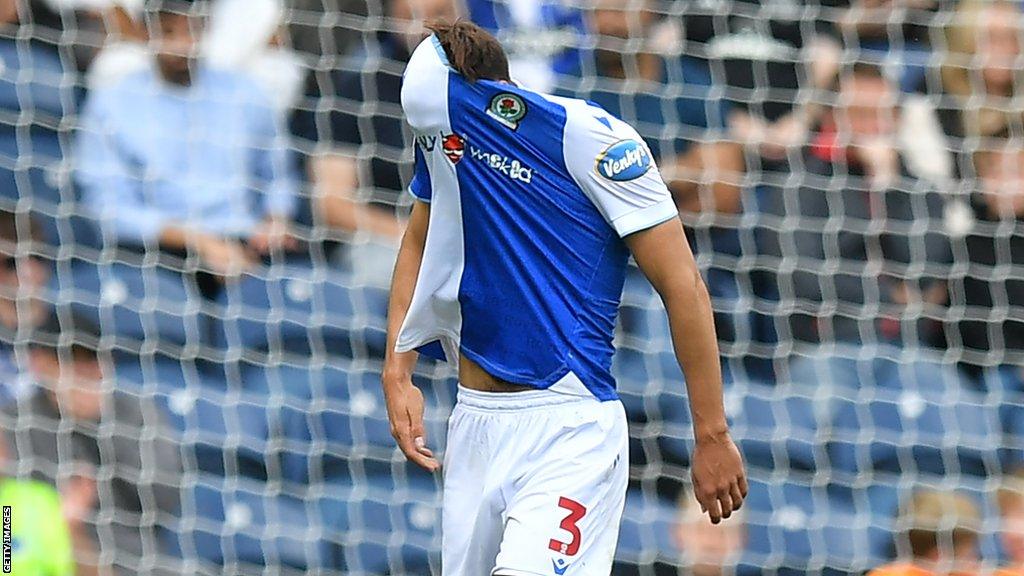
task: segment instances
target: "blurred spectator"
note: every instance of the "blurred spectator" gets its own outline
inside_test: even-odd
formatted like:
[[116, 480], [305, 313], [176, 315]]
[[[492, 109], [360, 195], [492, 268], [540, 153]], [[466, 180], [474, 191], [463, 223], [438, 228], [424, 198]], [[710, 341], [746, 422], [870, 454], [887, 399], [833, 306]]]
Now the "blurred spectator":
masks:
[[[59, 51], [60, 33], [54, 28], [56, 15], [52, 13], [38, 0], [0, 0], [0, 61], [4, 65], [0, 70], [0, 108], [13, 113], [24, 113], [32, 118], [33, 128], [55, 130], [61, 120], [70, 110], [73, 97], [66, 89], [67, 79]], [[15, 129], [6, 119], [3, 123], [4, 131]]]
[[36, 222], [27, 215], [19, 216], [11, 212], [0, 210], [0, 294], [0, 405], [5, 404], [21, 395], [25, 390], [25, 384], [13, 344], [20, 330], [29, 332], [45, 320], [50, 311], [49, 304], [40, 297], [49, 280], [52, 272], [50, 265], [42, 260], [39, 251], [40, 231]]
[[146, 28], [144, 7], [146, 0], [94, 0], [98, 5], [92, 9], [100, 15], [104, 37], [103, 42], [94, 56], [87, 71], [86, 80], [89, 91], [116, 85], [125, 77], [150, 66], [152, 58], [146, 44], [148, 34]]
[[387, 246], [375, 251], [372, 245], [352, 246], [349, 256], [362, 262], [353, 268], [378, 268], [388, 277], [393, 266], [395, 248], [404, 228], [395, 211], [395, 206], [400, 203], [405, 184], [411, 179], [412, 134], [404, 125], [400, 101], [402, 76], [411, 52], [424, 36], [423, 22], [432, 18], [456, 16], [455, 0], [393, 0], [388, 3], [389, 30], [379, 34], [379, 53], [358, 54], [340, 67], [312, 77], [306, 100], [293, 117], [293, 131], [307, 144], [309, 177], [314, 185], [313, 212], [318, 224], [347, 233], [364, 233]]
[[1007, 567], [999, 572], [999, 576], [1017, 576], [1024, 575], [1024, 472], [1018, 470], [1016, 473], [1007, 476], [998, 490], [996, 496], [1000, 520], [999, 539], [1007, 561]]
[[942, 324], [935, 318], [947, 297], [942, 274], [932, 270], [933, 266], [951, 261], [950, 246], [943, 229], [943, 198], [921, 182], [908, 177], [896, 139], [897, 89], [875, 65], [857, 64], [845, 71], [840, 79], [836, 105], [822, 121], [822, 128], [805, 154], [803, 186], [795, 190], [773, 189], [768, 201], [763, 248], [766, 254], [782, 259], [767, 264], [767, 269], [776, 270], [780, 296], [796, 312], [786, 315], [793, 337], [802, 341], [862, 343], [885, 342], [915, 346], [941, 345]]
[[60, 496], [54, 487], [46, 483], [9, 477], [5, 472], [12, 468], [5, 439], [0, 437], [0, 466], [5, 473], [0, 473], [0, 505], [11, 508], [11, 573], [23, 576], [83, 576], [95, 572], [95, 567], [84, 562], [77, 567], [69, 522], [65, 518]]
[[937, 20], [936, 16], [954, 10], [958, 0], [827, 0], [834, 8], [843, 7], [849, 10], [832, 10], [828, 16], [836, 19], [838, 27], [842, 34], [846, 50], [858, 61], [866, 61], [880, 65], [887, 71], [892, 71], [902, 91], [911, 92], [921, 83], [927, 70], [930, 35]]
[[[202, 270], [218, 277], [235, 276], [253, 267], [258, 256], [294, 247], [289, 222], [295, 206], [296, 190], [291, 156], [276, 113], [262, 89], [235, 72], [213, 70], [195, 60], [200, 21], [193, 4], [179, 0], [155, 0], [148, 5], [150, 44], [156, 55], [153, 67], [127, 76], [116, 85], [91, 93], [77, 141], [78, 177], [86, 204], [100, 220], [104, 239], [132, 252], [158, 250], [177, 257], [197, 255]], [[204, 281], [204, 292], [210, 294], [212, 282]]]
[[679, 515], [673, 536], [676, 544], [682, 555], [680, 564], [688, 569], [687, 573], [693, 576], [721, 576], [732, 573], [746, 545], [746, 527], [743, 509], [735, 513], [727, 521], [714, 526], [702, 511], [692, 494], [685, 490], [679, 501]]
[[293, 48], [302, 55], [309, 55], [321, 60], [321, 64], [348, 53], [361, 35], [368, 9], [368, 0], [291, 0], [289, 4], [290, 10], [289, 25]]
[[[714, 159], [714, 155], [702, 150], [695, 144], [704, 139], [706, 130], [722, 127], [726, 109], [710, 95], [711, 78], [706, 66], [676, 54], [662, 55], [650, 40], [659, 24], [650, 0], [595, 0], [587, 12], [588, 28], [595, 36], [594, 66], [584, 65], [572, 81], [565, 77], [558, 94], [590, 100], [635, 126], [658, 158], [681, 210], [692, 212], [719, 209], [726, 212], [738, 212], [739, 186], [726, 184], [726, 178], [716, 178], [715, 166], [703, 164], [704, 156]], [[701, 200], [698, 183], [707, 180], [713, 183], [712, 197]], [[681, 170], [677, 177], [671, 168], [677, 165]]]
[[303, 63], [297, 54], [288, 47], [287, 29], [284, 25], [285, 8], [284, 0], [216, 0], [212, 6], [208, 30], [203, 45], [204, 56], [212, 67], [244, 72], [263, 85], [280, 113], [284, 114], [294, 106], [301, 95], [303, 84]]
[[[38, 0], [0, 0], [0, 196], [9, 207], [13, 201], [22, 201], [24, 206], [38, 214], [55, 214], [63, 198], [54, 181], [60, 173], [64, 156], [62, 139], [66, 118], [75, 111], [74, 69], [66, 70], [64, 64], [68, 50], [60, 30], [58, 17]], [[52, 217], [42, 220], [46, 237], [56, 240], [57, 228]]]
[[929, 490], [918, 490], [903, 506], [897, 520], [896, 546], [898, 559], [895, 563], [872, 570], [867, 576], [895, 576], [968, 575], [975, 574], [979, 566], [978, 534], [981, 524], [981, 515], [977, 505], [973, 500], [962, 494]]
[[[730, 105], [728, 124], [730, 141], [716, 148], [713, 164], [723, 171], [762, 169], [787, 158], [787, 152], [801, 147], [823, 110], [816, 101], [815, 92], [831, 86], [839, 66], [840, 46], [833, 23], [825, 19], [822, 10], [812, 10], [825, 2], [818, 0], [798, 0], [783, 2], [755, 0], [695, 0], [689, 4], [683, 20], [687, 43], [683, 52], [708, 62], [716, 86], [725, 86], [725, 97]], [[744, 146], [750, 146], [770, 163], [765, 166], [748, 166], [744, 156]], [[731, 176], [730, 180], [737, 184], [740, 179]]]
[[[927, 75], [919, 91], [921, 95], [913, 100], [913, 107], [922, 109], [908, 135], [913, 144], [913, 163], [924, 166], [937, 178], [971, 177], [971, 152], [976, 149], [978, 139], [996, 133], [1006, 126], [1021, 127], [1024, 111], [1019, 102], [1018, 86], [1023, 82], [1017, 61], [1021, 54], [1022, 13], [1019, 3], [1009, 0], [962, 0], [946, 31], [947, 44], [940, 75]], [[936, 164], [935, 158], [943, 159]]]
[[959, 325], [960, 344], [966, 352], [965, 363], [977, 365], [1017, 364], [1024, 349], [1024, 324], [1019, 307], [1024, 300], [1024, 282], [1019, 275], [1002, 271], [1024, 264], [1024, 133], [1005, 131], [982, 142], [981, 149], [974, 154], [974, 192], [971, 197], [974, 219], [964, 240], [966, 251], [966, 268], [954, 279], [952, 292], [955, 297], [951, 303], [962, 319]]
[[4, 410], [8, 444], [12, 447], [18, 476], [27, 475], [59, 487], [66, 515], [81, 521], [90, 541], [98, 547], [101, 562], [124, 574], [161, 573], [162, 556], [153, 557], [162, 550], [161, 527], [170, 525], [179, 511], [179, 488], [182, 466], [179, 448], [169, 438], [157, 406], [138, 397], [115, 389], [105, 379], [98, 331], [85, 320], [70, 315], [63, 323], [55, 313], [32, 337], [29, 352], [30, 370], [37, 384], [35, 391]]
[[[505, 47], [509, 55], [511, 75], [515, 80], [536, 91], [548, 92], [553, 89], [558, 75], [572, 73], [579, 68], [585, 30], [583, 15], [577, 3], [560, 0], [464, 0], [471, 20], [495, 34]], [[637, 4], [636, 0], [617, 0], [615, 4]]]

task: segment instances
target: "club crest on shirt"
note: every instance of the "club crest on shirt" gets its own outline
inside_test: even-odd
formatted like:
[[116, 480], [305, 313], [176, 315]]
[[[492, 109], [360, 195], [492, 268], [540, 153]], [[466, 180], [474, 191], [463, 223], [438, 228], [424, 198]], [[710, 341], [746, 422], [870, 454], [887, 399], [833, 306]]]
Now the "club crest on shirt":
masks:
[[517, 130], [520, 123], [527, 114], [527, 106], [524, 100], [520, 96], [510, 93], [500, 93], [492, 99], [486, 113], [503, 125], [512, 130]]
[[446, 135], [442, 135], [442, 150], [448, 159], [454, 164], [458, 164], [464, 156], [465, 150], [465, 138], [456, 134], [450, 134]]
[[627, 182], [641, 177], [653, 166], [653, 160], [651, 154], [645, 145], [637, 140], [627, 139], [614, 143], [604, 150], [596, 159], [596, 170], [605, 179], [620, 182]]

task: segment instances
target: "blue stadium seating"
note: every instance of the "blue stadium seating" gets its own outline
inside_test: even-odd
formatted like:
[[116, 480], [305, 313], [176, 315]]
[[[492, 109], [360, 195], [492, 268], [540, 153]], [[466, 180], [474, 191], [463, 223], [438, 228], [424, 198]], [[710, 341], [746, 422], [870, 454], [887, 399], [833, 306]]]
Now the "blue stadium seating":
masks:
[[617, 381], [619, 396], [631, 422], [645, 422], [649, 419], [659, 420], [659, 393], [666, 393], [677, 397], [685, 392], [685, 381], [675, 356], [671, 351], [644, 351], [623, 347], [616, 351], [613, 361], [612, 371]]
[[169, 349], [200, 345], [207, 330], [207, 319], [200, 312], [199, 300], [190, 290], [183, 276], [169, 270], [153, 267], [140, 268], [121, 263], [96, 265], [82, 260], [59, 265], [50, 287], [52, 301], [69, 304], [75, 312], [94, 322], [108, 335], [115, 335], [120, 343], [130, 347], [151, 346]]
[[998, 533], [1000, 529], [1000, 519], [992, 494], [990, 478], [963, 476], [955, 478], [945, 475], [916, 474], [912, 476], [883, 473], [876, 473], [853, 484], [845, 483], [834, 483], [827, 486], [828, 504], [845, 510], [852, 510], [855, 518], [859, 521], [858, 528], [867, 532], [872, 556], [876, 557], [876, 563], [890, 560], [895, 553], [895, 539], [899, 537], [895, 521], [900, 503], [911, 496], [917, 490], [937, 489], [941, 491], [955, 491], [974, 500], [981, 512], [982, 524], [979, 528], [979, 550], [983, 558], [1000, 558]]
[[[278, 406], [285, 445], [294, 447], [283, 455], [283, 476], [290, 480], [303, 483], [324, 479], [336, 481], [349, 476], [354, 468], [366, 473], [388, 473], [396, 456], [381, 387], [379, 369], [356, 368], [348, 364], [335, 363], [328, 366], [304, 369], [281, 366], [266, 370], [266, 377], [272, 391], [278, 384], [287, 386], [289, 391], [283, 404]], [[448, 410], [427, 388], [425, 421], [429, 445], [437, 452], [443, 451], [446, 432], [445, 426]]]
[[1024, 465], [1024, 377], [1020, 367], [1007, 365], [985, 370], [976, 381], [987, 395], [988, 403], [997, 409], [1003, 436], [999, 452], [1000, 463], [1004, 470], [1014, 470]]
[[[820, 422], [824, 409], [817, 407], [810, 394], [814, 391], [783, 386], [773, 386], [753, 381], [735, 381], [726, 384], [725, 400], [734, 438], [749, 464], [769, 469], [777, 467], [810, 470], [827, 463], [827, 455], [820, 447], [823, 441]], [[687, 466], [692, 450], [692, 426], [684, 383], [680, 380], [678, 384], [670, 384], [677, 389], [658, 393], [655, 380], [645, 396], [625, 390], [622, 397], [632, 421], [645, 423], [638, 435], [643, 437], [646, 432], [655, 436], [661, 459]], [[638, 458], [637, 450], [643, 451], [642, 438], [633, 438], [631, 445], [633, 461]], [[661, 358], [666, 364], [670, 358], [648, 355], [649, 362]], [[639, 367], [636, 374], [644, 374]]]
[[177, 527], [178, 547], [186, 558], [195, 556], [224, 567], [224, 573], [232, 573], [231, 565], [252, 565], [281, 566], [311, 571], [330, 568], [344, 568], [341, 552], [330, 540], [337, 534], [344, 534], [348, 528], [348, 516], [336, 513], [336, 508], [319, 506], [306, 499], [271, 493], [265, 484], [233, 479], [199, 476], [194, 486], [183, 499], [181, 524]]
[[215, 314], [221, 321], [213, 331], [213, 344], [222, 349], [280, 350], [299, 355], [319, 354], [348, 355], [358, 352], [382, 355], [385, 337], [386, 296], [381, 297], [381, 291], [352, 287], [346, 275], [330, 271], [317, 271], [308, 266], [292, 264], [285, 266], [271, 266], [258, 276], [246, 275], [239, 282], [230, 284], [218, 295], [214, 308]]
[[627, 274], [622, 297], [619, 317], [618, 321], [627, 345], [631, 342], [643, 343], [648, 347], [655, 343], [670, 350], [669, 328], [667, 318], [660, 304], [660, 299], [649, 282], [639, 270], [631, 268]]
[[119, 384], [137, 386], [145, 379], [140, 391], [153, 396], [166, 410], [169, 422], [184, 446], [186, 461], [193, 458], [198, 469], [205, 472], [224, 475], [239, 474], [253, 478], [266, 479], [272, 456], [269, 443], [279, 417], [276, 407], [268, 401], [270, 397], [257, 386], [253, 389], [241, 389], [228, 383], [223, 375], [191, 363], [158, 356], [120, 358], [115, 368]]
[[441, 492], [436, 480], [430, 475], [415, 473], [407, 476], [399, 475], [369, 476], [356, 487], [327, 484], [324, 488], [324, 497], [320, 501], [325, 510], [324, 517], [344, 517], [342, 524], [359, 528], [346, 532], [338, 531], [334, 543], [343, 547], [348, 574], [362, 576], [385, 574], [435, 574], [439, 565], [441, 510]]
[[97, 240], [92, 223], [87, 220], [75, 206], [76, 193], [67, 175], [68, 166], [64, 162], [64, 154], [58, 134], [44, 130], [32, 130], [29, 136], [0, 128], [0, 198], [5, 208], [14, 210], [17, 202], [19, 211], [27, 208], [40, 225], [45, 239], [55, 245], [80, 247], [97, 245]]
[[819, 409], [813, 400], [813, 390], [800, 389], [784, 386], [772, 386], [751, 382], [737, 382], [729, 385], [725, 396], [727, 412], [732, 424], [732, 433], [749, 465], [767, 468], [788, 468], [806, 470], [814, 470], [827, 463], [827, 458], [820, 446], [822, 441], [819, 432]]
[[[830, 494], [830, 487], [799, 483], [779, 478], [749, 480], [750, 488], [743, 513], [747, 523], [749, 541], [744, 563], [769, 569], [780, 568], [808, 572], [860, 573], [884, 562], [890, 535], [892, 512], [875, 516], [857, 510], [845, 495]], [[882, 498], [895, 491], [876, 496], [879, 508], [895, 507], [895, 501]]]
[[672, 540], [674, 524], [678, 513], [675, 504], [644, 495], [641, 491], [630, 490], [627, 494], [619, 536], [616, 559], [624, 563], [646, 565], [659, 560], [673, 560], [679, 555]]
[[673, 353], [669, 351], [641, 351], [623, 346], [614, 355], [612, 370], [618, 385], [618, 392], [628, 419], [635, 426], [630, 438], [630, 460], [633, 465], [643, 465], [649, 461], [648, 455], [657, 451], [659, 444], [666, 444], [669, 460], [675, 463], [684, 463], [688, 461], [689, 445], [687, 441], [692, 435], [689, 431], [690, 421], [686, 405], [684, 378]]
[[999, 472], [998, 449], [1001, 437], [997, 411], [985, 403], [985, 396], [965, 389], [936, 387], [931, 390], [908, 388], [902, 390], [884, 387], [866, 388], [859, 394], [836, 398], [831, 441], [828, 448], [834, 467], [839, 471], [858, 473], [874, 470], [889, 472], [984, 475]]

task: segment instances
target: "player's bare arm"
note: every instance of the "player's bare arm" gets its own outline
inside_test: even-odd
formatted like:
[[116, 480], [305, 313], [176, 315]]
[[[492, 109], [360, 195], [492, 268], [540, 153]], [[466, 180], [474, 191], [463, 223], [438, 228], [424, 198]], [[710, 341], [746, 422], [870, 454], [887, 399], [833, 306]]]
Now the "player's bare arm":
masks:
[[729, 434], [722, 398], [722, 377], [710, 298], [687, 241], [680, 220], [673, 219], [649, 229], [627, 236], [625, 240], [638, 265], [661, 296], [669, 318], [674, 350], [685, 375], [696, 442], [691, 468], [695, 496], [714, 524], [740, 508], [747, 493], [747, 484], [741, 456]]
[[440, 468], [440, 464], [426, 445], [426, 437], [423, 421], [424, 401], [422, 393], [412, 382], [412, 374], [418, 358], [418, 352], [396, 352], [395, 348], [399, 332], [408, 312], [423, 256], [430, 212], [429, 205], [423, 202], [415, 202], [401, 245], [392, 281], [388, 315], [387, 348], [382, 381], [392, 433], [399, 447], [409, 460], [431, 472]]

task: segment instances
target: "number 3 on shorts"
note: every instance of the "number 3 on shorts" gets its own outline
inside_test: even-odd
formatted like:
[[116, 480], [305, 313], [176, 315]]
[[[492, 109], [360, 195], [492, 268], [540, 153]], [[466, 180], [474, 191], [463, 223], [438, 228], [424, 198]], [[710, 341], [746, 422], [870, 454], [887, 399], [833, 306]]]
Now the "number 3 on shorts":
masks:
[[577, 523], [586, 513], [586, 507], [579, 503], [571, 499], [561, 496], [558, 503], [558, 507], [568, 510], [569, 514], [560, 522], [560, 527], [571, 535], [572, 539], [567, 543], [554, 539], [549, 540], [549, 548], [554, 551], [569, 556], [574, 556], [578, 552], [581, 542], [582, 537]]

